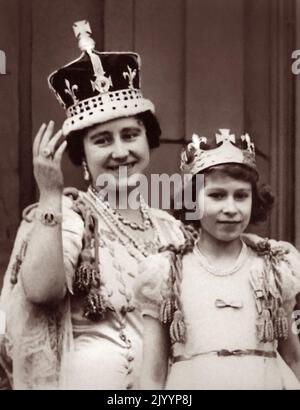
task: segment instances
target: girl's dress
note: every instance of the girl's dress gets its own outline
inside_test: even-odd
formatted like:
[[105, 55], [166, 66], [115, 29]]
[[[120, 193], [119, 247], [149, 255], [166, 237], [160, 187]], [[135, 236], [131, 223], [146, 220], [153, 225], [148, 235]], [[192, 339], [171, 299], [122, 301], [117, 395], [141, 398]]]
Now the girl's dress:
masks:
[[[100, 201], [91, 193], [76, 192], [77, 199], [68, 196], [63, 198], [63, 220], [62, 231], [66, 280], [68, 291], [64, 302], [55, 309], [36, 306], [26, 300], [20, 279], [17, 274], [26, 252], [26, 244], [30, 237], [34, 208], [26, 217], [19, 230], [6, 276], [1, 299], [1, 309], [5, 311], [7, 316], [7, 332], [1, 343], [1, 364], [10, 374], [11, 382], [14, 389], [130, 389], [136, 387], [142, 359], [142, 316], [133, 295], [133, 285], [138, 273], [138, 264], [145, 259], [145, 254], [157, 252], [157, 246], [173, 242], [181, 243], [182, 233], [177, 222], [166, 213], [158, 210], [148, 210], [157, 237], [152, 241], [141, 243], [133, 243], [126, 235], [126, 231], [120, 232], [112, 215], [105, 207], [104, 201]], [[99, 277], [95, 276], [99, 267]]]
[[[217, 270], [212, 268], [195, 245], [193, 252], [186, 254], [182, 259], [181, 275], [176, 274], [176, 280], [172, 280], [172, 269], [174, 261], [169, 253], [160, 254], [147, 258], [140, 268], [143, 272], [136, 285], [136, 295], [141, 304], [143, 313], [169, 323], [172, 342], [172, 363], [167, 380], [166, 389], [292, 389], [300, 388], [300, 384], [292, 371], [277, 352], [276, 332], [286, 333], [284, 318], [272, 317], [276, 308], [283, 316], [283, 308], [290, 313], [295, 303], [295, 296], [300, 290], [300, 263], [291, 255], [276, 257], [276, 251], [272, 251], [277, 270], [275, 277], [266, 257], [243, 244], [241, 252], [234, 266], [229, 270]], [[173, 309], [173, 317], [168, 319], [168, 303], [172, 302], [172, 296], [179, 300]], [[277, 300], [277, 306], [271, 304]]]

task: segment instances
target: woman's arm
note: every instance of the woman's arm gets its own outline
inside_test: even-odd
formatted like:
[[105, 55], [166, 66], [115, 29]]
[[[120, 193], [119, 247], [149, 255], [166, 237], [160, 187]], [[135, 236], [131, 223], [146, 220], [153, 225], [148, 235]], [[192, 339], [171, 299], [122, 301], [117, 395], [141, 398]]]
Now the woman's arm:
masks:
[[[51, 226], [44, 223], [36, 217], [27, 248], [26, 254], [20, 270], [21, 277], [25, 293], [27, 297], [31, 302], [41, 304], [49, 304], [56, 303], [64, 297], [66, 290], [63, 258], [62, 235], [61, 222]], [[60, 217], [62, 210], [63, 178], [61, 168], [61, 160], [67, 142], [64, 142], [57, 147], [59, 141], [61, 137], [60, 131], [53, 136], [54, 123], [51, 121], [47, 126], [43, 124], [36, 136], [33, 147], [34, 175], [40, 191], [40, 199], [37, 213], [42, 213], [48, 211]], [[47, 157], [47, 150], [53, 153]]]
[[168, 362], [170, 346], [169, 343], [168, 330], [167, 326], [165, 326], [158, 320], [148, 316], [144, 316], [144, 340], [143, 363], [140, 381], [140, 389], [156, 390], [163, 389], [165, 385], [168, 369]]

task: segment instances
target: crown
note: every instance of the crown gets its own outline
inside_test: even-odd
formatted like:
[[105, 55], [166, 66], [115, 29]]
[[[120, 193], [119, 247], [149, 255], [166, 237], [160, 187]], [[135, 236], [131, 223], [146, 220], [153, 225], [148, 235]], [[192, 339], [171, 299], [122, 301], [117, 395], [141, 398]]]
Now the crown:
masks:
[[194, 175], [210, 167], [222, 164], [231, 163], [241, 164], [250, 168], [256, 171], [255, 152], [255, 147], [248, 134], [242, 135], [240, 138], [240, 144], [234, 134], [231, 134], [229, 129], [219, 129], [219, 133], [215, 134], [215, 147], [211, 148], [208, 144], [208, 139], [205, 137], [200, 137], [196, 134], [193, 133], [192, 140], [182, 152], [181, 155], [181, 165], [180, 167], [183, 173]]
[[154, 106], [151, 101], [143, 98], [140, 88], [140, 75], [141, 61], [138, 54], [130, 52], [100, 52], [95, 50], [95, 42], [91, 36], [91, 29], [89, 23], [85, 20], [74, 23], [73, 29], [82, 53], [80, 57], [52, 73], [48, 78], [48, 84], [60, 103], [66, 111], [67, 118], [62, 127], [63, 134], [67, 136], [70, 132], [117, 118], [135, 115], [149, 110], [154, 113]]

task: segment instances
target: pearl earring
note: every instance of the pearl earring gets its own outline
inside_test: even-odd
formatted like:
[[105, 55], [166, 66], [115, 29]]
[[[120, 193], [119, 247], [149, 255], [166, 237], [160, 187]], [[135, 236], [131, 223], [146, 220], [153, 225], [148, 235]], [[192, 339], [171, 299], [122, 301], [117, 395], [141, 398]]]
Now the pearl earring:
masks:
[[87, 164], [85, 160], [82, 161], [83, 173], [83, 177], [85, 181], [90, 181], [90, 172], [89, 172]]

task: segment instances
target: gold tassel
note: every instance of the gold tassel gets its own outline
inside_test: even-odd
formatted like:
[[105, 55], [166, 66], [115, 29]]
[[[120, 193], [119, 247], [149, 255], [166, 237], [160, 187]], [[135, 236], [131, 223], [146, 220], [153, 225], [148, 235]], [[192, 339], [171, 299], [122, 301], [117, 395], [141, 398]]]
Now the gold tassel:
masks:
[[90, 320], [94, 321], [98, 321], [104, 319], [106, 311], [105, 301], [103, 297], [99, 294], [95, 292], [90, 292], [86, 297], [84, 305], [84, 317], [88, 318]]
[[265, 338], [266, 342], [272, 342], [274, 339], [274, 330], [273, 323], [271, 319], [265, 321]]
[[259, 316], [256, 323], [256, 329], [257, 337], [260, 342], [265, 342], [264, 337], [265, 333], [264, 328], [265, 330], [265, 322], [262, 316], [263, 315], [259, 315]]
[[93, 264], [89, 261], [83, 261], [78, 268], [77, 268], [75, 273], [74, 290], [79, 293], [88, 293], [91, 288], [94, 274], [94, 268]]
[[10, 280], [11, 284], [14, 285], [17, 283], [18, 279], [18, 275], [25, 256], [26, 254], [27, 247], [27, 243], [28, 242], [24, 241], [18, 254], [16, 255], [14, 264], [13, 265]]
[[276, 330], [277, 339], [281, 338], [282, 339], [286, 340], [288, 337], [288, 321], [286, 313], [283, 307], [280, 307], [278, 310], [275, 321], [274, 326]]
[[172, 343], [178, 342], [180, 343], [184, 343], [185, 341], [186, 331], [186, 327], [183, 319], [183, 315], [181, 311], [177, 310], [174, 315], [174, 318], [170, 326], [170, 335]]
[[266, 343], [267, 342], [271, 342], [274, 340], [275, 334], [272, 319], [270, 310], [266, 308], [264, 308], [262, 313], [259, 317], [256, 324], [257, 336], [260, 342]]
[[160, 321], [165, 324], [170, 322], [171, 324], [174, 311], [174, 304], [171, 297], [169, 297], [165, 299], [161, 305], [160, 312]]

